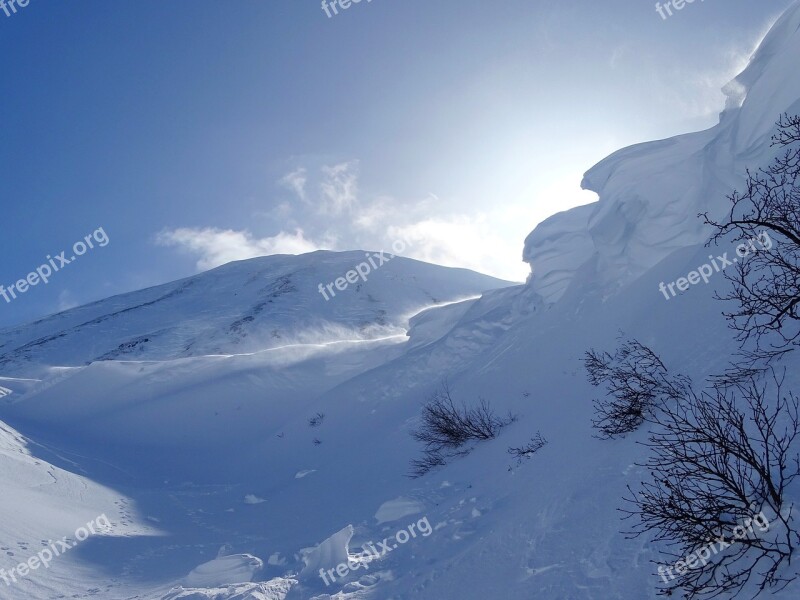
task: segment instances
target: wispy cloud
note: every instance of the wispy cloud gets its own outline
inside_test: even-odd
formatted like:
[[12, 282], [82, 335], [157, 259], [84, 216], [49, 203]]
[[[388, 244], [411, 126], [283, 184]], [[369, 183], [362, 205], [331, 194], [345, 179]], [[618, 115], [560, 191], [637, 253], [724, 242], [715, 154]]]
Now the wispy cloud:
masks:
[[[512, 280], [524, 280], [530, 268], [521, 261], [522, 241], [529, 231], [523, 224], [517, 239], [504, 235], [511, 224], [535, 223], [531, 205], [510, 202], [502, 209], [492, 209], [469, 215], [451, 208], [455, 203], [429, 192], [417, 198], [401, 199], [386, 195], [373, 195], [361, 191], [359, 186], [360, 164], [356, 159], [321, 166], [317, 169], [298, 168], [279, 180], [278, 184], [299, 194], [290, 183], [302, 177], [307, 209], [302, 216], [295, 214], [313, 238], [325, 240], [327, 249], [342, 250], [362, 249], [367, 250], [388, 249], [399, 238], [412, 243], [404, 253], [408, 257], [448, 266], [467, 268]], [[576, 175], [573, 185], [577, 190], [580, 177]], [[338, 240], [346, 240], [346, 245], [340, 246]]]
[[358, 186], [358, 172], [359, 164], [357, 159], [332, 166], [326, 166], [322, 167], [323, 179], [320, 186], [323, 201], [320, 205], [321, 212], [337, 215], [345, 212], [349, 212], [357, 202]]
[[293, 233], [281, 232], [273, 237], [257, 238], [247, 231], [237, 231], [229, 229], [205, 228], [179, 228], [160, 232], [156, 238], [156, 243], [163, 246], [178, 247], [198, 256], [197, 269], [206, 270], [232, 261], [277, 254], [301, 254], [321, 249], [321, 246], [306, 238], [302, 230], [298, 229]]
[[[409, 257], [448, 266], [466, 268], [512, 280], [525, 280], [530, 268], [521, 261], [522, 241], [537, 217], [536, 207], [527, 202], [508, 202], [501, 208], [488, 209], [472, 215], [452, 207], [458, 205], [455, 198], [441, 198], [431, 191], [416, 198], [399, 198], [360, 191], [359, 180], [360, 162], [354, 159], [318, 165], [314, 167], [300, 165], [276, 181], [277, 188], [290, 191], [291, 200], [278, 202], [271, 210], [257, 212], [283, 231], [271, 237], [260, 237], [247, 230], [222, 229], [217, 227], [171, 229], [162, 231], [156, 238], [157, 244], [180, 249], [197, 257], [197, 268], [203, 271], [231, 261], [273, 254], [298, 254], [322, 249], [335, 250], [389, 250], [399, 238], [411, 242], [404, 254]], [[517, 237], [505, 234], [515, 226], [520, 230]], [[577, 191], [579, 178], [576, 174], [572, 183]], [[558, 190], [555, 195], [561, 198], [566, 191]]]
[[285, 175], [279, 182], [282, 186], [294, 192], [297, 197], [302, 201], [306, 201], [306, 196], [307, 170], [301, 167]]

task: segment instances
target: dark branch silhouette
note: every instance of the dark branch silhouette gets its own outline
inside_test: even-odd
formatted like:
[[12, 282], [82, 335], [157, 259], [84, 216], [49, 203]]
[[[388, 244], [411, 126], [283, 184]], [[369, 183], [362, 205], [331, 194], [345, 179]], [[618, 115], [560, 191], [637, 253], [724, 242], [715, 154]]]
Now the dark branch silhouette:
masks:
[[[797, 455], [800, 419], [797, 397], [783, 389], [783, 381], [770, 364], [759, 364], [736, 377], [730, 372], [712, 381], [711, 387], [698, 392], [687, 377], [670, 375], [664, 364], [653, 351], [635, 340], [624, 341], [614, 354], [590, 351], [585, 362], [593, 384], [608, 386], [607, 400], [595, 403], [600, 417], [594, 422], [606, 438], [615, 436], [647, 423], [650, 437], [643, 443], [650, 451], [647, 461], [637, 464], [650, 474], [650, 478], [635, 489], [630, 486], [624, 516], [638, 521], [628, 533], [634, 537], [646, 534], [659, 542], [663, 559], [657, 562], [663, 583], [663, 593], [670, 595], [681, 589], [685, 598], [712, 598], [724, 593], [739, 594], [749, 582], [758, 590], [779, 589], [797, 576], [781, 568], [789, 565], [800, 540], [786, 492], [800, 474], [800, 461]], [[750, 528], [757, 514], [768, 527]]]
[[449, 458], [467, 454], [471, 449], [469, 443], [494, 439], [502, 428], [515, 421], [516, 417], [510, 414], [504, 419], [497, 417], [487, 401], [480, 399], [477, 406], [457, 405], [452, 398], [448, 382], [443, 382], [439, 391], [434, 393], [423, 408], [420, 427], [412, 433], [412, 437], [424, 445], [422, 458], [412, 461], [411, 478], [420, 477], [436, 467], [445, 465]]
[[716, 231], [710, 242], [716, 243], [731, 235], [735, 241], [751, 242], [756, 239], [765, 241], [765, 251], [759, 251], [738, 262], [731, 272], [725, 275], [733, 283], [733, 291], [718, 298], [734, 301], [739, 307], [725, 314], [742, 344], [752, 338], [760, 344], [766, 335], [773, 334], [771, 343], [777, 347], [785, 347], [800, 340], [800, 184], [800, 117], [786, 114], [777, 123], [777, 132], [772, 139], [772, 146], [782, 148], [781, 152], [768, 167], [748, 172], [744, 192], [735, 191], [729, 197], [731, 204], [727, 217], [719, 223], [705, 214], [701, 215]]

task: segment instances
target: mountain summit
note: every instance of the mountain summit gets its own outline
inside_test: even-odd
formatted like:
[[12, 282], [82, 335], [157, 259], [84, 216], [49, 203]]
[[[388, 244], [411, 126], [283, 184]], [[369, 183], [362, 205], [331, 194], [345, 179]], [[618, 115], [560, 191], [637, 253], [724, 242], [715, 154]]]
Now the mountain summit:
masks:
[[[359, 251], [339, 252], [320, 251], [299, 256], [277, 255], [234, 262], [182, 280], [106, 299], [59, 313], [22, 326], [0, 330], [0, 366], [9, 372], [28, 364], [78, 366], [99, 360], [158, 360], [214, 354], [248, 353], [297, 343], [327, 342], [342, 339], [371, 339], [404, 333], [410, 317], [425, 308], [478, 295], [486, 290], [512, 284], [464, 269], [442, 267], [384, 253]], [[353, 276], [357, 265], [369, 265], [369, 271], [362, 267], [363, 276]]]

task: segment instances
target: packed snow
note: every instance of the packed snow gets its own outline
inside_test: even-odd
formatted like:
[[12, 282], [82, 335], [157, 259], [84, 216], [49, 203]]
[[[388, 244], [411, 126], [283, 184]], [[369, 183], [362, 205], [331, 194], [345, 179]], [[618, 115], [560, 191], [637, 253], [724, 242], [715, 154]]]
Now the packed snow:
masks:
[[[104, 513], [113, 526], [87, 538], [48, 566], [0, 585], [0, 599], [102, 598], [112, 600], [340, 600], [441, 599], [656, 600], [658, 543], [625, 535], [618, 513], [627, 487], [642, 481], [645, 431], [612, 441], [592, 437], [592, 400], [598, 392], [587, 383], [581, 361], [588, 347], [612, 348], [621, 330], [654, 348], [672, 369], [699, 378], [727, 367], [735, 343], [713, 294], [729, 285], [722, 275], [667, 301], [658, 289], [659, 282], [674, 280], [707, 260], [707, 233], [697, 213], [724, 211], [727, 193], [741, 183], [744, 169], [767, 160], [773, 122], [782, 112], [800, 112], [800, 2], [775, 24], [745, 71], [727, 89], [729, 103], [717, 126], [710, 130], [622, 149], [587, 172], [583, 186], [598, 192], [599, 202], [551, 217], [527, 238], [524, 252], [533, 272], [527, 284], [515, 285], [473, 273], [398, 258], [374, 273], [374, 277], [326, 301], [317, 289], [351, 269], [364, 252], [265, 257], [230, 264], [185, 280], [101, 301], [0, 332], [0, 533], [3, 569], [7, 571]], [[409, 463], [421, 449], [412, 436], [424, 401], [446, 381], [458, 401], [488, 400], [499, 413], [519, 416], [500, 435], [420, 479], [409, 478]], [[538, 430], [549, 442], [531, 459], [517, 464], [507, 450], [526, 443]], [[796, 582], [773, 596], [778, 600], [798, 597]], [[800, 371], [793, 362], [786, 377], [796, 387]]]

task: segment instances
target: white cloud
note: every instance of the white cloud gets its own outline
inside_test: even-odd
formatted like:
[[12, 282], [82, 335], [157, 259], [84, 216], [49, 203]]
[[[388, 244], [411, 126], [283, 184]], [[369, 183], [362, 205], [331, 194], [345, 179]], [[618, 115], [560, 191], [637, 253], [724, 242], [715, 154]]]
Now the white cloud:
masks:
[[307, 170], [301, 167], [285, 175], [279, 182], [282, 186], [294, 192], [301, 201], [306, 201], [306, 191], [305, 189], [307, 181]]
[[305, 238], [303, 231], [299, 229], [293, 233], [281, 232], [274, 237], [256, 238], [248, 231], [225, 230], [214, 228], [180, 228], [171, 230], [164, 230], [156, 236], [156, 243], [163, 246], [178, 247], [198, 255], [197, 268], [203, 271], [233, 261], [275, 254], [300, 254], [322, 249], [319, 245]]
[[[529, 205], [507, 203], [504, 207], [469, 215], [447, 210], [448, 203], [431, 191], [417, 199], [402, 201], [390, 196], [359, 197], [359, 160], [350, 160], [310, 172], [305, 169], [294, 170], [279, 181], [283, 185], [298, 179], [298, 173], [302, 174], [304, 189], [310, 192], [314, 187], [309, 181], [317, 181], [320, 196], [306, 195], [307, 205], [318, 207], [304, 215], [303, 224], [314, 236], [327, 242], [326, 248], [344, 250], [358, 249], [391, 251], [392, 243], [401, 238], [411, 243], [404, 254], [410, 257], [447, 266], [467, 268], [511, 280], [523, 281], [531, 270], [521, 259], [523, 241], [535, 222], [532, 217], [537, 212]], [[578, 189], [579, 176], [571, 184]]]
[[[212, 228], [181, 228], [162, 232], [156, 239], [161, 245], [177, 247], [199, 256], [197, 267], [203, 271], [231, 261], [278, 253], [299, 254], [320, 249], [339, 250], [384, 250], [391, 252], [392, 243], [400, 239], [410, 242], [403, 255], [425, 261], [448, 266], [466, 268], [509, 280], [524, 281], [531, 269], [521, 259], [523, 241], [535, 224], [558, 210], [597, 199], [594, 194], [580, 191], [579, 175], [573, 174], [555, 182], [543, 192], [544, 202], [518, 201], [472, 214], [446, 209], [454, 205], [431, 192], [413, 200], [401, 201], [390, 196], [377, 196], [365, 199], [358, 197], [358, 160], [351, 160], [310, 173], [304, 168], [298, 168], [277, 182], [303, 196], [306, 208], [297, 218], [302, 220], [303, 228], [290, 233], [283, 231], [274, 237], [256, 238], [250, 232]], [[289, 227], [289, 214], [294, 212], [285, 202], [265, 214]], [[316, 197], [311, 193], [316, 187], [321, 191]]]
[[329, 213], [337, 215], [346, 211], [350, 211], [357, 201], [358, 187], [358, 168], [359, 164], [356, 160], [335, 165], [322, 167], [323, 179], [320, 186], [323, 201], [320, 205], [320, 211], [325, 214]]
[[353, 214], [353, 225], [358, 229], [366, 231], [374, 231], [380, 227], [387, 221], [395, 220], [399, 217], [399, 212], [392, 204], [392, 198], [388, 197], [378, 197], [374, 201], [367, 205], [358, 207], [358, 211]]

